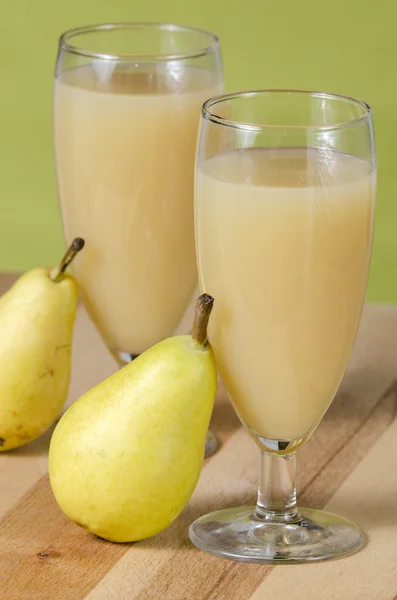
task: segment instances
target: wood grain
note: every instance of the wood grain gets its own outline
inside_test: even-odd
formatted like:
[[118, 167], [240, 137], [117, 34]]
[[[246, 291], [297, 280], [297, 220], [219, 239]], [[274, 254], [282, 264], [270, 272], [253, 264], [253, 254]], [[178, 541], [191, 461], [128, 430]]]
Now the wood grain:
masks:
[[48, 482], [48, 477], [44, 476], [1, 521], [1, 536], [0, 571], [2, 575], [1, 590], [5, 597], [11, 600], [19, 600], [23, 598], [39, 598], [43, 600], [71, 599], [76, 597], [76, 589], [82, 598], [106, 571], [111, 568], [127, 549], [126, 546], [107, 543], [85, 532], [77, 527], [61, 514], [54, 501]]
[[[307, 600], [336, 599], [392, 600], [397, 594], [396, 568], [384, 557], [396, 555], [397, 521], [394, 509], [397, 493], [397, 309], [390, 307], [366, 307], [355, 351], [338, 395], [317, 431], [300, 453], [298, 479], [302, 502], [307, 505], [328, 508], [351, 518], [363, 527], [370, 539], [367, 547], [353, 557], [322, 565], [272, 568], [223, 560], [199, 551], [190, 544], [187, 533], [192, 520], [205, 512], [228, 506], [250, 504], [255, 501], [258, 459], [257, 449], [239, 422], [221, 386], [211, 425], [222, 441], [222, 449], [204, 464], [200, 481], [188, 506], [172, 526], [154, 538], [130, 545], [115, 545], [96, 538], [67, 520], [59, 510], [52, 496], [47, 477], [47, 454], [51, 431], [24, 448], [0, 456], [0, 587], [3, 597], [12, 600], [125, 600], [246, 600], [283, 599], [289, 595]], [[115, 365], [81, 307], [77, 319], [73, 353], [73, 373], [68, 404], [90, 387], [114, 371]], [[10, 284], [12, 277], [0, 278], [0, 291]]]

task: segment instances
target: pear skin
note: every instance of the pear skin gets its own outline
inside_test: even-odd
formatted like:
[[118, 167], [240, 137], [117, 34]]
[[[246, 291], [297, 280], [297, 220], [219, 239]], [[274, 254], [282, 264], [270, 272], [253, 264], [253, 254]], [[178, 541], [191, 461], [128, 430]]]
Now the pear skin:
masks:
[[206, 325], [195, 329], [201, 341], [191, 335], [176, 336], [161, 342], [144, 353], [131, 363], [89, 391], [70, 407], [56, 427], [51, 441], [49, 461], [50, 482], [56, 499], [63, 512], [74, 522], [100, 537], [117, 542], [132, 542], [149, 537], [164, 529], [174, 521], [188, 501], [197, 483], [203, 460], [206, 435], [216, 393], [217, 375], [212, 348], [205, 340]]
[[58, 269], [56, 280], [52, 280], [50, 270], [43, 268], [36, 268], [21, 276], [8, 292], [0, 298], [0, 329], [1, 333], [0, 350], [0, 451], [9, 450], [24, 445], [37, 437], [45, 431], [59, 415], [66, 398], [70, 376], [71, 344], [78, 297], [78, 288], [75, 280]]

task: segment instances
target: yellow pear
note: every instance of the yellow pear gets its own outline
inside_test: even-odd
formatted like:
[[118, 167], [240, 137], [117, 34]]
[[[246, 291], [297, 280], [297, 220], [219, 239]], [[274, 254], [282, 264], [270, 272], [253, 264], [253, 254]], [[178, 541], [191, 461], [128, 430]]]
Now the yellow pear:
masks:
[[58, 266], [50, 271], [45, 268], [36, 268], [22, 275], [7, 293], [0, 297], [0, 452], [24, 445], [42, 434], [58, 416], [66, 399], [70, 375], [70, 360], [72, 336], [77, 304], [78, 290], [75, 280], [63, 272], [75, 255], [84, 246], [84, 241], [77, 237]]
[[215, 396], [217, 379], [215, 362], [211, 346], [206, 339], [207, 324], [213, 301], [209, 295], [203, 295], [198, 300], [192, 334], [172, 337], [157, 344], [112, 376], [89, 391], [70, 407], [58, 424], [51, 440], [49, 462], [50, 481], [56, 499], [63, 512], [74, 522], [100, 537], [117, 542], [131, 542], [152, 536], [172, 523], [188, 501], [196, 485], [201, 470], [206, 436]]

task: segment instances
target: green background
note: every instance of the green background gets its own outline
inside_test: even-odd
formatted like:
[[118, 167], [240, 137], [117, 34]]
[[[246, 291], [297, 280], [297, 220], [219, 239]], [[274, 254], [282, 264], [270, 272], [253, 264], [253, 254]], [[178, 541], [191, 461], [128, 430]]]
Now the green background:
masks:
[[280, 0], [271, 2], [264, 0], [203, 0], [195, 2], [187, 0], [14, 0], [1, 0], [0, 51], [0, 155], [1, 173], [0, 270], [24, 270], [40, 264], [55, 263], [64, 247], [56, 196], [56, 188], [52, 149], [52, 80], [59, 34], [70, 27], [99, 22], [125, 20], [148, 20], [174, 22], [205, 28], [216, 32], [221, 38], [227, 90], [264, 87], [317, 89], [361, 97], [373, 106], [378, 158], [379, 181], [374, 249], [368, 295], [369, 300], [397, 302], [397, 205], [396, 201], [397, 181], [394, 141], [397, 134], [397, 44], [396, 27], [397, 9], [393, 0], [373, 0], [370, 4], [359, 0]]

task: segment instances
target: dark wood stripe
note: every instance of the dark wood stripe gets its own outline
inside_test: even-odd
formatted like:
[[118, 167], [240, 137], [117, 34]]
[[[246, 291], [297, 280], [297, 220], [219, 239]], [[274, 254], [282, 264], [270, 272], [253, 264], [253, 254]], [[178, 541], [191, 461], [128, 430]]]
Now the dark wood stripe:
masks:
[[[203, 600], [228, 600], [231, 598], [239, 598], [248, 600], [255, 591], [263, 582], [270, 573], [273, 568], [264, 566], [260, 567], [250, 564], [232, 563], [225, 574], [223, 578]], [[247, 586], [250, 596], [247, 595]], [[249, 582], [248, 587], [246, 582]]]
[[[396, 416], [397, 406], [397, 379], [385, 391], [376, 402], [372, 409], [367, 405], [365, 414], [362, 409], [363, 398], [355, 398], [347, 392], [341, 394], [335, 402], [336, 408], [332, 407], [313, 438], [300, 453], [308, 456], [298, 456], [298, 460], [303, 459], [300, 463], [300, 475], [301, 491], [298, 496], [301, 504], [313, 507], [321, 508], [328, 502], [394, 420]], [[309, 453], [314, 453], [319, 444], [333, 445], [334, 451], [316, 467], [315, 473], [309, 470], [305, 471], [305, 464], [304, 459], [310, 460]]]
[[0, 554], [1, 590], [3, 597], [9, 600], [73, 600], [84, 597], [129, 548], [129, 545], [116, 545], [101, 540], [79, 528], [64, 517], [54, 501], [49, 485], [48, 476], [44, 476], [1, 521], [0, 526], [1, 549]]

